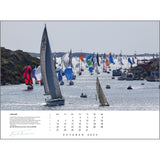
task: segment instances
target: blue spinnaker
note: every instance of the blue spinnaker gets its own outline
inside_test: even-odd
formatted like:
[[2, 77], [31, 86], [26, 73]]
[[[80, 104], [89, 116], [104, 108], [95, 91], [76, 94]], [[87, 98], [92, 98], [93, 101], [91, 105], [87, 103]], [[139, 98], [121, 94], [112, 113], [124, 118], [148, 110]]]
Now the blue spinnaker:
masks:
[[88, 62], [88, 58], [89, 60], [91, 58], [91, 54], [88, 54], [86, 58], [86, 62]]
[[93, 67], [89, 67], [89, 72], [93, 73], [91, 72], [93, 72]]
[[109, 57], [109, 62], [115, 64], [113, 60], [113, 58], [111, 54]]
[[66, 68], [64, 72], [67, 79], [68, 80], [72, 80], [73, 78], [72, 72], [72, 68]]
[[32, 77], [35, 78], [36, 81], [37, 79], [35, 75], [36, 68], [35, 67], [32, 71]]
[[131, 60], [132, 59], [128, 58], [128, 62], [131, 64], [132, 64]]

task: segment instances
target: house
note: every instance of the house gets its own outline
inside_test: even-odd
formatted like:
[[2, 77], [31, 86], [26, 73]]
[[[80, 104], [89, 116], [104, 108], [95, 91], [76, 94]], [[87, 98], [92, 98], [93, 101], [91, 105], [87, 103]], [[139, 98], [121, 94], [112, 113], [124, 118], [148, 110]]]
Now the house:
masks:
[[159, 58], [155, 58], [153, 59], [152, 59], [147, 62], [138, 64], [137, 66], [130, 69], [131, 71], [134, 75], [134, 79], [140, 79], [142, 76], [142, 78], [151, 77], [155, 77], [153, 78], [157, 77], [155, 78], [159, 77]]

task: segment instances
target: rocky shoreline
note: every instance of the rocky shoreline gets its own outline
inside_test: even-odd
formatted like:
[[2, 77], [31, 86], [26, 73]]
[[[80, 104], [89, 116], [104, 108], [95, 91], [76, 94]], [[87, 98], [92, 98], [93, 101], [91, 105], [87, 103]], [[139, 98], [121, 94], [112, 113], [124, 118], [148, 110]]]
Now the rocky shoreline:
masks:
[[3, 47], [0, 48], [1, 52], [1, 85], [16, 84], [24, 83], [24, 81], [22, 75], [22, 71], [24, 66], [29, 65], [33, 68], [32, 69], [39, 66], [40, 64], [40, 60], [37, 58], [33, 57], [26, 52], [21, 51], [23, 50], [18, 50], [14, 51], [7, 49]]

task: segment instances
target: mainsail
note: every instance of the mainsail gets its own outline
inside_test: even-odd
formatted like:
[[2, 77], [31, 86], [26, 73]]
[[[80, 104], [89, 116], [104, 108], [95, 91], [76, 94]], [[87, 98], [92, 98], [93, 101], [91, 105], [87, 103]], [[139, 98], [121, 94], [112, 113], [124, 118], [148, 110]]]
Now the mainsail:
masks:
[[101, 106], [109, 106], [109, 105], [104, 94], [99, 81], [98, 76], [96, 82], [96, 87], [99, 100]]
[[47, 94], [51, 95], [51, 99], [62, 99], [62, 95], [60, 89], [57, 77], [55, 68], [53, 62], [53, 58], [51, 52], [51, 50], [48, 37], [46, 26], [45, 25], [44, 31], [42, 37], [41, 47], [40, 54], [40, 61], [42, 76], [44, 84], [45, 95], [46, 94]]
[[80, 63], [79, 61], [75, 66], [75, 71], [76, 69], [77, 73], [80, 73], [81, 72]]
[[68, 67], [73, 67], [72, 60], [72, 52], [71, 49], [69, 53], [68, 51], [62, 58], [63, 63], [66, 69]]

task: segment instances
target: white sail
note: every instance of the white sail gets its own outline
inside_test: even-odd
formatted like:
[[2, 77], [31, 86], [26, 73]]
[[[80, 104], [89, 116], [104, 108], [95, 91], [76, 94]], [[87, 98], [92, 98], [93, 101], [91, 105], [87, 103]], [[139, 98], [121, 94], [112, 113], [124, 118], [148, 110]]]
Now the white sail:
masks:
[[38, 67], [35, 72], [35, 75], [37, 79], [37, 82], [41, 82], [42, 78], [41, 70], [41, 66], [38, 66]]
[[98, 58], [94, 57], [94, 65], [95, 71], [98, 75], [100, 73], [98, 69], [98, 64], [97, 59]]
[[45, 26], [42, 38], [40, 54], [40, 59], [41, 69], [44, 85], [45, 93], [51, 95], [51, 99], [55, 99], [62, 98], [62, 97], [58, 81], [55, 69], [53, 62], [53, 58], [51, 52], [49, 41], [46, 28]]
[[78, 74], [80, 71], [80, 62], [79, 62], [75, 65], [75, 69]]
[[98, 75], [100, 73], [98, 69], [98, 63], [95, 63], [94, 68], [95, 66], [95, 71]]
[[63, 63], [65, 68], [67, 68], [69, 65], [69, 53], [67, 53], [62, 57], [62, 61]]
[[98, 76], [96, 82], [96, 87], [99, 100], [101, 106], [109, 106], [109, 105], [104, 94], [99, 81]]
[[70, 50], [69, 55], [69, 67], [72, 67], [73, 69], [72, 58], [72, 50]]
[[67, 52], [62, 58], [63, 63], [65, 67], [65, 68], [72, 67], [73, 67], [72, 60], [72, 52], [70, 51], [71, 52]]

